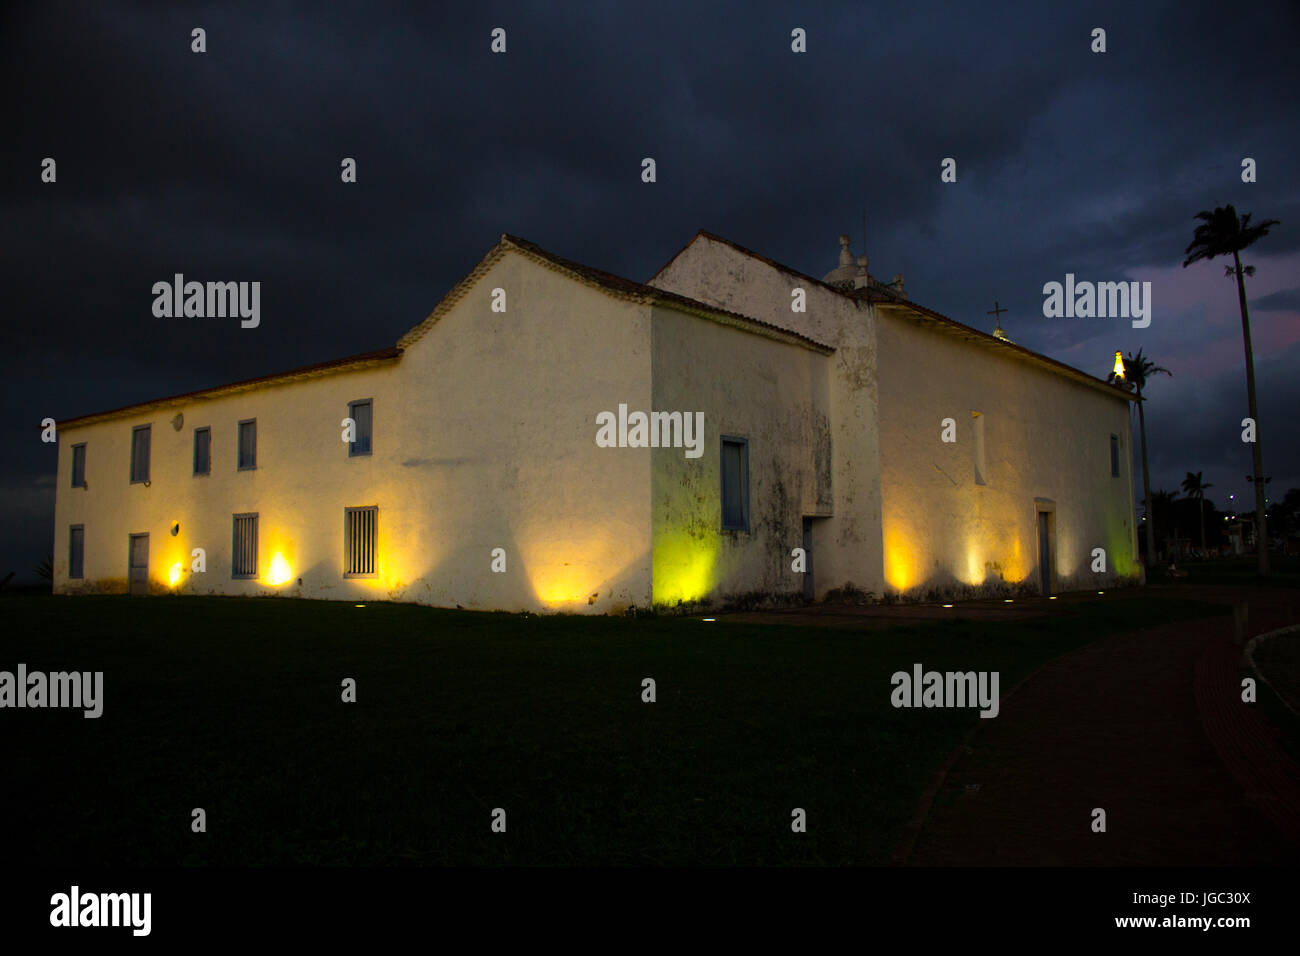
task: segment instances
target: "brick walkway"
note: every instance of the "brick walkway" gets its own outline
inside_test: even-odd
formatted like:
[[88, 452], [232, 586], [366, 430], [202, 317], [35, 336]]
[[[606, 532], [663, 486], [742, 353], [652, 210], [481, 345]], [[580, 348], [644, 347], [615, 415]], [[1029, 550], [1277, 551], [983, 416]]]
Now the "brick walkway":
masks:
[[[1240, 702], [1239, 648], [1232, 643], [1232, 616], [1167, 625], [1114, 637], [1047, 664], [1003, 702], [999, 718], [981, 722], [939, 785], [909, 856], [901, 846], [907, 865], [1251, 865], [1300, 863], [1300, 770], [1279, 745], [1274, 728], [1256, 708]], [[1250, 603], [1249, 635], [1300, 622], [1300, 594], [1289, 589], [1198, 588], [1191, 597]], [[1091, 832], [1092, 810], [1106, 810], [1107, 832]]]

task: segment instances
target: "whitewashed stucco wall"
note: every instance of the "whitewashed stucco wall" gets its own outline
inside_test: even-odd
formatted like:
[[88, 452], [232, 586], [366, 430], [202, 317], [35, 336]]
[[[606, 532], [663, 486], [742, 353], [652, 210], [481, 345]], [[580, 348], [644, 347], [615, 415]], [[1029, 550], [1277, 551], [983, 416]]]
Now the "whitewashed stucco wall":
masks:
[[[916, 597], [1037, 586], [1036, 498], [1053, 508], [1057, 589], [1110, 585], [1136, 575], [1127, 404], [1010, 356], [872, 309], [703, 236], [670, 263], [653, 284], [823, 341], [836, 349], [830, 356], [664, 307], [613, 297], [512, 248], [396, 362], [180, 403], [60, 431], [54, 543], [55, 587], [60, 592], [126, 590], [128, 535], [150, 534], [150, 584], [155, 592], [288, 595], [353, 600], [388, 598], [442, 606], [597, 613], [707, 598], [798, 593], [803, 582], [790, 568], [790, 549], [802, 545], [801, 518], [813, 514], [816, 595], [849, 585], [881, 595]], [[631, 410], [705, 412], [704, 455], [688, 460], [680, 449], [600, 448], [595, 417], [622, 404]], [[750, 443], [750, 532], [721, 530], [720, 435], [744, 436]], [[378, 505], [377, 575], [344, 579], [343, 508]], [[259, 513], [259, 580], [230, 577], [232, 514]], [[339, 427], [350, 400], [374, 402], [373, 455], [349, 458]], [[151, 485], [129, 484], [130, 437], [133, 425], [152, 424]], [[247, 417], [258, 420], [258, 468], [236, 470], [236, 425]], [[984, 414], [987, 485], [974, 483], [971, 411]], [[194, 427], [212, 427], [211, 475], [191, 474]], [[85, 525], [84, 580], [68, 579], [68, 528]], [[70, 488], [71, 444], [87, 443], [87, 490]], [[1121, 477], [1110, 476], [1109, 439], [1121, 436]], [[276, 554], [290, 567], [286, 584], [265, 579]], [[957, 421], [957, 444], [939, 441], [944, 417]], [[1091, 551], [1106, 548], [1107, 573], [1091, 573]], [[807, 292], [807, 313], [789, 310], [794, 287]], [[206, 549], [207, 572], [191, 572], [191, 550]], [[505, 550], [506, 572], [490, 569], [495, 547]], [[491, 311], [495, 287], [505, 290], [506, 312]]]
[[[829, 357], [806, 348], [726, 327], [668, 308], [653, 309], [653, 394], [655, 410], [704, 412], [705, 434], [702, 458], [687, 459], [679, 449], [653, 449], [654, 603], [664, 605], [708, 599], [726, 602], [743, 597], [799, 594], [803, 576], [792, 571], [791, 549], [802, 546], [802, 516], [814, 514], [830, 492]], [[748, 441], [749, 530], [722, 530], [720, 442], [724, 435]]]
[[[177, 562], [185, 569], [176, 590], [183, 593], [284, 594], [337, 599], [391, 598], [445, 606], [523, 610], [559, 609], [599, 613], [650, 602], [650, 471], [648, 458], [596, 447], [595, 414], [608, 403], [649, 407], [650, 308], [612, 298], [511, 251], [397, 363], [380, 369], [340, 373], [208, 400], [183, 402], [136, 416], [60, 430], [54, 554], [56, 591], [126, 590], [128, 534], [150, 533], [150, 587], [169, 592], [168, 571]], [[378, 504], [377, 577], [344, 579], [343, 508]], [[259, 513], [259, 581], [230, 579], [232, 514]], [[374, 399], [373, 455], [349, 459], [339, 426], [351, 399]], [[128, 484], [132, 425], [152, 423], [151, 485]], [[258, 419], [258, 469], [236, 471], [236, 422]], [[212, 474], [192, 476], [193, 428], [212, 426]], [[68, 580], [68, 527], [85, 524], [85, 580]], [[87, 442], [87, 490], [70, 489], [71, 444]], [[289, 584], [267, 585], [266, 571], [278, 551], [292, 568]], [[193, 547], [207, 550], [207, 572], [190, 573]], [[491, 312], [491, 289], [506, 289], [507, 312]], [[506, 550], [506, 573], [491, 572], [491, 551]], [[185, 426], [175, 433], [168, 422], [180, 410]]]
[[[1055, 512], [1055, 591], [1106, 586], [1135, 578], [1131, 459], [1127, 403], [1011, 356], [896, 316], [882, 315], [877, 326], [881, 353], [880, 402], [884, 557], [888, 593], [913, 597], [1039, 588], [1036, 499], [1044, 499]], [[973, 411], [984, 416], [986, 483], [975, 481]], [[1120, 477], [1111, 477], [1109, 435], [1120, 435]], [[1091, 572], [1093, 548], [1106, 549], [1106, 574]], [[943, 418], [955, 420], [957, 442], [941, 441]]]
[[[823, 286], [742, 253], [727, 244], [700, 235], [653, 279], [651, 284], [794, 331], [834, 347], [827, 379], [832, 457], [831, 497], [817, 501], [814, 513], [828, 517], [815, 525], [817, 595], [848, 585], [878, 595], [882, 593], [880, 461], [876, 371], [878, 350], [872, 313]], [[791, 311], [793, 289], [804, 288], [807, 312]], [[777, 403], [785, 397], [772, 396]]]

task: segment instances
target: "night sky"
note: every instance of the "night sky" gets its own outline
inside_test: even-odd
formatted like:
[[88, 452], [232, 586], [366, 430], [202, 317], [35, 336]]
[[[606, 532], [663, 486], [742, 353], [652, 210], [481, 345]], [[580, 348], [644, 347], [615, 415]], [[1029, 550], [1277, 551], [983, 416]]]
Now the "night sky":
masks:
[[[0, 16], [4, 101], [0, 233], [5, 305], [1, 572], [27, 579], [52, 548], [56, 450], [39, 438], [41, 418], [61, 419], [392, 345], [508, 231], [565, 257], [644, 282], [701, 228], [818, 277], [836, 266], [840, 233], [861, 253], [864, 206], [871, 273], [887, 281], [902, 271], [912, 300], [987, 331], [996, 297], [1013, 340], [1104, 378], [1117, 350], [1144, 352], [1174, 373], [1150, 386], [1147, 417], [1154, 488], [1176, 489], [1187, 471], [1204, 471], [1214, 503], [1249, 501], [1250, 449], [1239, 440], [1247, 399], [1237, 295], [1219, 260], [1180, 268], [1199, 210], [1227, 204], [1282, 223], [1243, 257], [1259, 271], [1248, 283], [1265, 461], [1273, 499], [1300, 483], [1300, 122], [1300, 8], [1293, 2], [1116, 4], [982, 3], [961, 14], [945, 3], [542, 3], [336, 7], [343, 5], [44, 3], [6, 8]], [[1042, 286], [1072, 273], [1089, 281], [1151, 280], [1154, 320], [1143, 330], [1122, 319], [1045, 319]], [[261, 327], [243, 331], [237, 319], [154, 318], [151, 286], [178, 273], [200, 281], [261, 281]], [[342, 158], [357, 159], [358, 183], [340, 182]], [[508, 31], [505, 55], [489, 52], [493, 27]], [[958, 160], [958, 182], [940, 182], [942, 158]], [[1107, 30], [1107, 53], [1090, 52], [1092, 28]], [[1242, 157], [1257, 160], [1258, 182], [1241, 182]], [[57, 184], [40, 182], [43, 158], [57, 160]], [[207, 53], [191, 53], [192, 28], [207, 30]], [[641, 182], [642, 158], [656, 158], [658, 182]], [[807, 30], [807, 53], [791, 53], [793, 28]]]

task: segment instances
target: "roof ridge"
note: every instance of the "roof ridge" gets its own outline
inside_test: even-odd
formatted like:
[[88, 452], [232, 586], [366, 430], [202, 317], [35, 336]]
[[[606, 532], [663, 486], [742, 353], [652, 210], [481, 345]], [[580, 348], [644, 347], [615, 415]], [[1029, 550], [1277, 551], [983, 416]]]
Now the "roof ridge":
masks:
[[194, 400], [230, 390], [250, 387], [261, 384], [271, 384], [280, 379], [288, 379], [336, 370], [341, 371], [347, 366], [358, 364], [371, 364], [399, 358], [404, 350], [396, 345], [384, 348], [269, 374], [134, 403], [108, 410], [90, 413], [58, 421], [58, 428], [65, 428], [86, 423], [94, 419], [115, 417], [135, 409], [142, 409], [150, 406], [165, 405], [185, 400]]
[[543, 259], [582, 278], [604, 286], [611, 291], [651, 301], [686, 307], [711, 316], [720, 316], [766, 333], [776, 333], [778, 337], [793, 339], [826, 351], [833, 351], [834, 347], [811, 337], [751, 316], [704, 302], [671, 290], [658, 288], [559, 256], [528, 240], [503, 232], [502, 242]]
[[818, 285], [853, 301], [876, 302], [875, 296], [879, 296], [881, 305], [892, 305], [912, 310], [970, 332], [1029, 357], [1048, 363], [1075, 376], [1079, 376], [1110, 389], [1114, 388], [1107, 381], [1045, 354], [1014, 343], [999, 339], [974, 327], [958, 321], [896, 294], [885, 284], [877, 280], [877, 286], [851, 290], [839, 288], [761, 254], [727, 238], [701, 228], [652, 278], [656, 277], [698, 239], [702, 237], [725, 244], [740, 253], [765, 263], [774, 268]]
[[987, 343], [992, 343], [999, 347], [1007, 348], [1033, 359], [1054, 366], [1056, 370], [1068, 373], [1070, 377], [1079, 377], [1087, 380], [1087, 384], [1094, 384], [1102, 387], [1129, 401], [1135, 400], [1132, 394], [1103, 379], [1049, 356], [1013, 342], [998, 338], [982, 330], [951, 318], [910, 300], [896, 299], [889, 299], [878, 304], [910, 310], [970, 334]]

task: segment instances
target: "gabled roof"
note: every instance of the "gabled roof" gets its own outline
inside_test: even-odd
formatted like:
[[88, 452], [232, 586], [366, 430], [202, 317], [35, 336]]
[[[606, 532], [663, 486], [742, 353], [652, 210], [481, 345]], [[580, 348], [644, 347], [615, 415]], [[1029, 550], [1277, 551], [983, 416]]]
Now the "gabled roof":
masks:
[[137, 414], [157, 408], [237, 393], [255, 388], [379, 365], [398, 360], [406, 348], [423, 337], [442, 316], [464, 297], [483, 275], [508, 251], [515, 251], [541, 264], [624, 300], [666, 306], [725, 325], [780, 341], [798, 345], [823, 354], [831, 354], [834, 348], [811, 338], [744, 315], [715, 307], [666, 290], [657, 289], [557, 256], [526, 240], [504, 233], [500, 241], [465, 278], [455, 285], [423, 321], [403, 335], [396, 346], [273, 374], [143, 402], [60, 421], [57, 427], [66, 428]]
[[1107, 394], [1126, 401], [1134, 401], [1134, 395], [1122, 388], [1052, 358], [964, 324], [879, 287], [847, 290], [833, 286], [706, 230], [699, 230], [696, 235], [659, 269], [650, 280], [656, 278], [698, 239], [705, 238], [725, 245], [745, 256], [755, 259], [775, 269], [854, 301], [871, 303], [886, 312], [898, 315], [921, 325], [963, 338], [983, 346], [1010, 351], [1005, 353], [1087, 386], [1103, 390]]
[[58, 428], [63, 429], [136, 414], [152, 409], [174, 405], [178, 403], [218, 397], [236, 393], [267, 385], [284, 383], [386, 364], [397, 360], [404, 351], [398, 346], [383, 349], [310, 365], [287, 371], [138, 403], [111, 410], [89, 414], [57, 422]]
[[833, 347], [809, 337], [751, 317], [704, 303], [674, 292], [645, 285], [556, 255], [527, 240], [503, 233], [500, 241], [461, 282], [457, 283], [437, 305], [429, 316], [399, 339], [399, 346], [406, 348], [421, 338], [476, 285], [479, 280], [509, 251], [514, 251], [545, 267], [559, 272], [622, 300], [669, 307], [725, 325], [827, 354], [834, 351]]
[[947, 334], [954, 335], [1018, 358], [1116, 398], [1126, 401], [1134, 401], [1134, 395], [1123, 388], [1091, 375], [1069, 365], [1009, 341], [971, 327], [910, 301], [873, 296], [870, 300], [886, 313], [898, 314], [917, 324], [934, 328]]
[[780, 263], [717, 234], [701, 229], [658, 270], [651, 277], [649, 281], [653, 281], [664, 271], [684, 252], [700, 238], [705, 238], [725, 245], [746, 256], [757, 260], [777, 270], [791, 275], [805, 282], [821, 287], [838, 294], [844, 295], [845, 291], [787, 265]]

